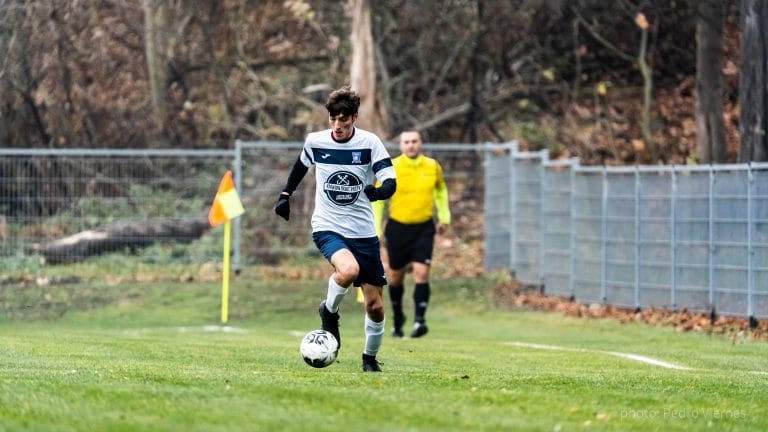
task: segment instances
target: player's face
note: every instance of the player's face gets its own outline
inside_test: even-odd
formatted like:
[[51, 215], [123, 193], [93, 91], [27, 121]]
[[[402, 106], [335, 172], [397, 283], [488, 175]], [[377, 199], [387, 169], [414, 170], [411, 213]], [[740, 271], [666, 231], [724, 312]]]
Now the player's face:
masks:
[[353, 132], [353, 127], [358, 115], [357, 113], [353, 115], [347, 115], [342, 113], [335, 116], [329, 114], [329, 122], [335, 139], [342, 141], [350, 138]]
[[413, 158], [417, 157], [421, 151], [422, 140], [420, 134], [417, 132], [403, 132], [400, 136], [400, 151], [408, 157]]

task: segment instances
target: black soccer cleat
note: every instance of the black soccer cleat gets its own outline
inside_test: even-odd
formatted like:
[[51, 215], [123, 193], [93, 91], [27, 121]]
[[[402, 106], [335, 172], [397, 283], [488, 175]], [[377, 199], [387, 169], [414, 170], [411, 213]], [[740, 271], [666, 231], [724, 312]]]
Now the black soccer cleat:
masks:
[[375, 356], [371, 356], [364, 353], [362, 355], [362, 370], [365, 372], [382, 372], [380, 365]]
[[391, 335], [396, 338], [403, 338], [404, 336], [404, 334], [401, 328], [394, 328]]
[[320, 305], [319, 309], [319, 313], [322, 322], [321, 327], [324, 330], [331, 333], [336, 339], [338, 343], [338, 347], [337, 352], [341, 347], [341, 341], [339, 327], [339, 322], [340, 316], [338, 312], [334, 313], [330, 312], [326, 307], [326, 302], [327, 301], [323, 300]]
[[423, 336], [427, 334], [428, 332], [428, 328], [425, 323], [415, 322], [414, 326], [410, 335], [411, 338], [418, 338]]

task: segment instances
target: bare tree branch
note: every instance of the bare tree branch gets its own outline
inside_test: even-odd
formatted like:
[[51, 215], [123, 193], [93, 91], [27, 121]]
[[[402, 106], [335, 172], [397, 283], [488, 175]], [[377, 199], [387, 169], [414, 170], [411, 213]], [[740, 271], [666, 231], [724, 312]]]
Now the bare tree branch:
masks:
[[594, 26], [587, 22], [581, 14], [575, 7], [571, 7], [572, 11], [578, 20], [593, 37], [607, 48], [612, 51], [618, 56], [623, 59], [634, 63], [636, 59], [632, 56], [624, 52], [610, 42], [597, 32], [594, 28]]

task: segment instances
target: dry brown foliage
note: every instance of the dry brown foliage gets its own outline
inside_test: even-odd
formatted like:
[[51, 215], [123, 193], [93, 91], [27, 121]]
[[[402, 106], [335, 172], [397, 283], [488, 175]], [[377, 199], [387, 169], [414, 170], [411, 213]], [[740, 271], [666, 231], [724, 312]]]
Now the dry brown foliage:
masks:
[[560, 313], [567, 316], [589, 319], [611, 319], [624, 323], [638, 322], [658, 327], [669, 327], [678, 332], [699, 332], [728, 339], [734, 343], [744, 339], [768, 341], [768, 321], [762, 321], [754, 328], [750, 328], [749, 320], [745, 318], [722, 316], [716, 316], [714, 320], [707, 314], [691, 312], [685, 309], [678, 311], [651, 308], [638, 310], [625, 309], [610, 305], [578, 303], [567, 298], [542, 294], [535, 288], [527, 287], [516, 281], [507, 281], [499, 284], [494, 290], [494, 295], [498, 303], [512, 310], [520, 309]]

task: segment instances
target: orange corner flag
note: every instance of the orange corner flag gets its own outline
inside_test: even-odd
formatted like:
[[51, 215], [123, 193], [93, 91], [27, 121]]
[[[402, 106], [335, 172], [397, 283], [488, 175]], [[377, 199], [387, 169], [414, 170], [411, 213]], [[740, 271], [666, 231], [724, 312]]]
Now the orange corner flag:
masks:
[[209, 212], [208, 218], [211, 226], [214, 227], [233, 219], [243, 214], [244, 210], [234, 185], [231, 171], [227, 171], [221, 181], [215, 198]]

